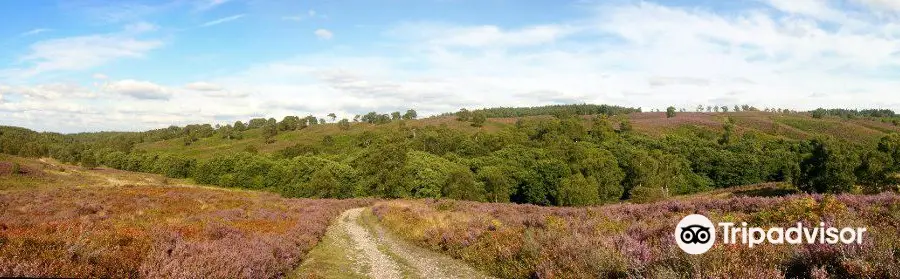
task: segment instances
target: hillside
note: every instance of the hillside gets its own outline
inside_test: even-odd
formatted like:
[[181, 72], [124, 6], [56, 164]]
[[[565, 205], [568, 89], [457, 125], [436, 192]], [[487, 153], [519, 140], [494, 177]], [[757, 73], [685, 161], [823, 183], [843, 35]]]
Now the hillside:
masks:
[[[19, 158], [0, 154], [0, 277], [75, 278], [266, 278], [283, 277], [294, 269], [325, 233], [328, 224], [344, 210], [372, 203], [366, 200], [286, 199], [270, 193], [226, 189], [204, 186], [156, 175], [106, 169], [87, 170], [46, 159], [39, 160]], [[18, 171], [9, 171], [13, 165]]]
[[[698, 113], [692, 112], [677, 113], [675, 117], [667, 118], [664, 112], [645, 112], [611, 117], [614, 122], [627, 118], [630, 119], [635, 131], [645, 135], [656, 136], [664, 136], [685, 129], [702, 129], [721, 134], [726, 119], [732, 119], [738, 133], [753, 132], [793, 140], [804, 140], [819, 137], [829, 137], [854, 142], [875, 143], [886, 134], [900, 132], [900, 127], [891, 124], [869, 119], [847, 119], [836, 117], [816, 119], [806, 114], [783, 114], [764, 112]], [[302, 130], [284, 132], [276, 135], [274, 143], [266, 143], [261, 128], [246, 130], [241, 140], [228, 140], [217, 137], [202, 138], [190, 145], [185, 145], [181, 138], [137, 144], [134, 149], [150, 152], [182, 155], [194, 158], [206, 158], [217, 153], [245, 151], [249, 146], [261, 153], [273, 153], [299, 143], [320, 143], [325, 136], [330, 136], [337, 142], [345, 142], [366, 131], [374, 131], [383, 130], [387, 124], [352, 123], [350, 130], [341, 130], [335, 123], [311, 126]], [[479, 128], [473, 127], [466, 122], [457, 121], [455, 116], [440, 116], [438, 117], [406, 121], [402, 124], [408, 127], [443, 126], [469, 134], [475, 133], [479, 131], [496, 132], [514, 124], [518, 118], [487, 118], [485, 126]], [[589, 127], [593, 116], [582, 116], [584, 126]], [[527, 116], [522, 119], [546, 119], [552, 116]]]
[[557, 105], [525, 108], [491, 108], [417, 119], [414, 112], [385, 114], [371, 113], [349, 120], [327, 122], [313, 117], [258, 118], [223, 126], [199, 124], [133, 133], [110, 132], [63, 135], [10, 127], [0, 128], [0, 152], [29, 157], [50, 157], [91, 168], [100, 165], [118, 169], [154, 173], [218, 186], [272, 191], [287, 197], [348, 198], [352, 197], [417, 198], [442, 198], [549, 205], [592, 205], [622, 201], [647, 202], [728, 187], [771, 182], [785, 182], [796, 186], [800, 191], [820, 193], [862, 192], [873, 193], [895, 188], [900, 170], [900, 137], [895, 114], [889, 111], [821, 110], [806, 113], [753, 111], [752, 107], [740, 112], [657, 112], [603, 105]]

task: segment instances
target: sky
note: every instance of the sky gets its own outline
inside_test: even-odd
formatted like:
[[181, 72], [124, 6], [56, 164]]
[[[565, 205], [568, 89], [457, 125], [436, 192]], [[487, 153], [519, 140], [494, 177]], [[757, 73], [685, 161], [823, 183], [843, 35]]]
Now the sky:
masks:
[[415, 108], [421, 116], [485, 107], [585, 103], [612, 104], [652, 110], [673, 106], [693, 110], [698, 106], [748, 104], [761, 108], [885, 108], [900, 111], [900, 0], [661, 0], [657, 1], [521, 0], [352, 0], [342, 1], [220, 0], [104, 1], [96, 0], [34, 1], [0, 1], [0, 124], [54, 132], [135, 131], [198, 123], [224, 124], [252, 118], [337, 114], [341, 118], [373, 111], [385, 113]]

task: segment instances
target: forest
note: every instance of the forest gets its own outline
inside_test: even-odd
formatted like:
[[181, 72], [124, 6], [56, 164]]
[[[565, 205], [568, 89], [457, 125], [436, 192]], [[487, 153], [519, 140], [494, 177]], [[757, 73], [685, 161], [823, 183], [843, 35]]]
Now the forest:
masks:
[[[281, 120], [260, 118], [224, 125], [199, 124], [137, 132], [108, 132], [65, 134], [32, 131], [17, 127], [0, 126], [0, 153], [28, 157], [49, 157], [90, 168], [102, 166], [123, 170], [161, 174], [173, 178], [188, 178], [198, 183], [275, 192], [285, 197], [338, 198], [365, 197], [400, 198], [447, 198], [463, 200], [569, 206], [606, 204], [626, 200], [639, 203], [727, 187], [768, 182], [786, 182], [807, 193], [874, 193], [894, 189], [900, 169], [900, 133], [887, 133], [874, 141], [852, 140], [821, 133], [803, 140], [736, 128], [735, 120], [725, 113], [717, 130], [691, 124], [655, 136], [635, 131], [631, 121], [642, 109], [585, 104], [521, 108], [491, 108], [438, 115], [433, 118], [452, 118], [476, 130], [465, 130], [446, 125], [412, 125], [418, 118], [415, 110], [385, 114], [374, 112], [338, 121], [333, 113], [326, 118], [287, 116]], [[212, 138], [227, 142], [254, 137], [265, 145], [274, 143], [280, 133], [301, 133], [315, 125], [335, 125], [338, 129], [316, 141], [299, 141], [273, 152], [261, 152], [253, 145], [238, 151], [193, 156], [151, 151], [135, 147], [145, 143], [174, 142], [187, 147]], [[865, 118], [886, 123], [896, 123], [894, 112], [885, 110], [819, 110], [803, 113], [765, 108], [765, 113], [800, 115], [811, 120]], [[483, 127], [490, 118], [510, 123], [489, 128]], [[672, 108], [666, 112], [670, 118], [686, 111]]]

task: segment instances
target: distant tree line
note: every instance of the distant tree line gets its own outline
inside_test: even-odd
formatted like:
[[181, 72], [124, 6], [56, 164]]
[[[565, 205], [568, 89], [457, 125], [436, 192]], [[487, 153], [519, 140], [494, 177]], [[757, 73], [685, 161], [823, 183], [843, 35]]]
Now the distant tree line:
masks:
[[[501, 107], [472, 110], [464, 110], [472, 115], [480, 115], [489, 118], [510, 118], [532, 116], [549, 115], [561, 117], [576, 115], [619, 115], [637, 112], [641, 112], [641, 108], [635, 108], [607, 105], [585, 104], [569, 104], [567, 105], [553, 105], [529, 107]], [[438, 116], [458, 116], [463, 111], [455, 113], [445, 113]]]
[[[829, 109], [819, 108], [810, 112], [814, 118], [822, 118], [825, 116], [833, 116], [847, 119], [864, 118], [870, 118], [885, 119], [885, 123], [889, 119], [896, 120], [900, 115], [897, 115], [894, 111], [887, 109], [866, 109], [862, 110], [850, 109]], [[896, 125], [896, 121], [893, 121]]]
[[[134, 144], [149, 138], [164, 138], [172, 135], [225, 136], [221, 126], [210, 135], [209, 128], [203, 125], [177, 129], [171, 128], [139, 133], [89, 133], [65, 135], [53, 133], [39, 133], [17, 127], [0, 127], [0, 152], [31, 157], [47, 156], [89, 167], [101, 165], [126, 170], [157, 173], [176, 178], [190, 178], [200, 183], [231, 187], [272, 191], [290, 197], [317, 197], [340, 198], [370, 196], [392, 198], [444, 197], [458, 199], [550, 205], [592, 205], [626, 200], [645, 202], [718, 188], [766, 182], [788, 182], [805, 191], [818, 193], [873, 192], [895, 189], [900, 168], [900, 134], [888, 134], [874, 146], [825, 138], [790, 140], [753, 131], [736, 132], [732, 123], [728, 120], [720, 133], [705, 129], [680, 129], [659, 138], [633, 132], [627, 117], [610, 117], [602, 113], [587, 121], [572, 114], [562, 114], [552, 118], [521, 118], [496, 132], [458, 130], [443, 126], [412, 127], [399, 123], [362, 131], [356, 130], [327, 135], [319, 142], [302, 142], [271, 154], [258, 154], [252, 150], [214, 155], [203, 159], [167, 154], [156, 154], [134, 150]], [[314, 117], [286, 117], [281, 121], [259, 118], [229, 126], [233, 131], [242, 132], [251, 129], [272, 129], [276, 133], [323, 123]], [[413, 112], [399, 115], [371, 113], [358, 117], [364, 122], [376, 124], [417, 117]], [[456, 115], [471, 122], [475, 115], [488, 115], [483, 110]]]

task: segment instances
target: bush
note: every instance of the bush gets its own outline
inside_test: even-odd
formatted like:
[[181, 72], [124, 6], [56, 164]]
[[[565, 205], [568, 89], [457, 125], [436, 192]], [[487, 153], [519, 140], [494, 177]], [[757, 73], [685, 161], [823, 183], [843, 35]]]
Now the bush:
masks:
[[559, 190], [559, 205], [566, 206], [571, 206], [594, 205], [599, 203], [600, 199], [598, 194], [599, 190], [596, 183], [590, 181], [580, 174], [575, 175], [562, 180]]
[[638, 203], [649, 203], [663, 200], [669, 197], [669, 192], [665, 189], [660, 187], [656, 187], [638, 186], [631, 190], [631, 201]]

